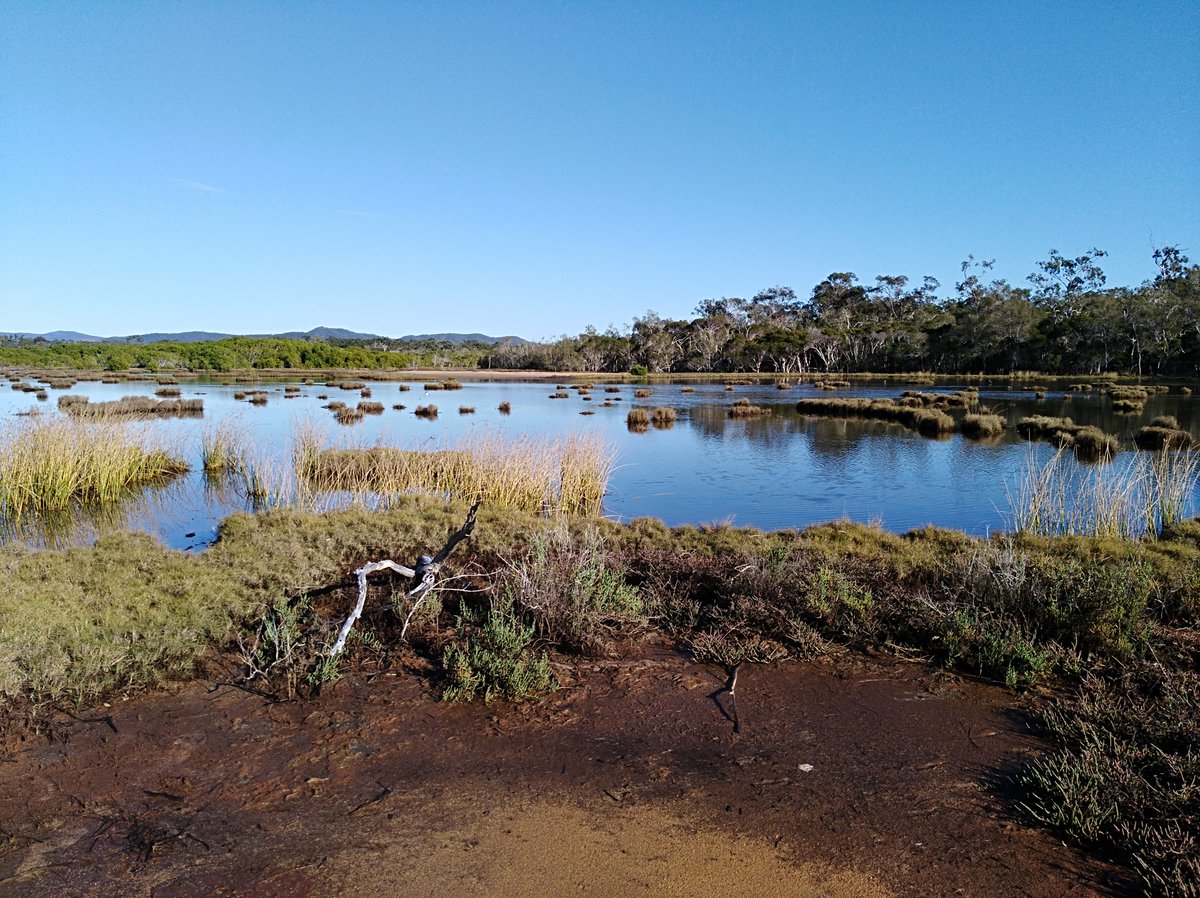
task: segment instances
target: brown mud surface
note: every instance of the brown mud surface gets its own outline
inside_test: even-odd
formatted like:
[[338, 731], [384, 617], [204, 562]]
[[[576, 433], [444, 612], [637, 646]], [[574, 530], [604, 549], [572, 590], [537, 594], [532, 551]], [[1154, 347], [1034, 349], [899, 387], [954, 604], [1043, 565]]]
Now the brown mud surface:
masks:
[[886, 664], [845, 657], [826, 663], [743, 668], [738, 683], [738, 734], [718, 671], [661, 651], [636, 660], [582, 664], [547, 700], [519, 706], [440, 704], [413, 673], [352, 674], [311, 700], [275, 703], [231, 686], [196, 683], [175, 693], [147, 694], [79, 715], [12, 749], [0, 762], [0, 896], [246, 896], [763, 896], [1081, 896], [1117, 894], [1121, 880], [1117, 870], [1081, 858], [1052, 837], [1011, 821], [997, 792], [1006, 764], [1039, 749], [1009, 693], [914, 664]]

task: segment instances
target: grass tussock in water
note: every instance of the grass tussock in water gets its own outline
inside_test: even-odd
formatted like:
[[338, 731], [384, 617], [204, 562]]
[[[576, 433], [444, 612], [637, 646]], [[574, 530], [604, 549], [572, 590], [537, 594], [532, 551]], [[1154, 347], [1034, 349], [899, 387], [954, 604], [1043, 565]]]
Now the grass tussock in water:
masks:
[[65, 395], [58, 398], [59, 409], [76, 418], [102, 419], [108, 417], [152, 418], [157, 417], [203, 417], [203, 400], [198, 398], [190, 399], [169, 399], [159, 400], [146, 396], [127, 396], [118, 400], [92, 403], [87, 397], [75, 395]]
[[770, 416], [772, 413], [770, 408], [753, 405], [748, 399], [744, 398], [736, 401], [729, 407], [728, 414], [729, 418], [754, 418]]
[[559, 439], [473, 437], [435, 450], [408, 450], [388, 446], [354, 449], [326, 449], [319, 452], [303, 483], [308, 492], [335, 492], [381, 497], [389, 502], [418, 490], [457, 499], [479, 498], [490, 506], [536, 513], [548, 511], [580, 515], [597, 515], [612, 468], [612, 454], [599, 439], [577, 436]]
[[1061, 449], [1070, 449], [1079, 461], [1106, 461], [1117, 455], [1119, 448], [1118, 439], [1094, 426], [1077, 425], [1070, 417], [1029, 416], [1019, 419], [1017, 426], [1018, 433], [1027, 440], [1047, 442]]
[[842, 418], [880, 420], [900, 424], [924, 435], [934, 437], [953, 432], [955, 425], [954, 419], [943, 410], [923, 405], [921, 399], [909, 397], [909, 404], [903, 404], [891, 399], [851, 398], [839, 399], [803, 399], [797, 402], [796, 410], [803, 415]]
[[48, 420], [34, 419], [27, 423], [7, 428], [0, 437], [0, 513], [6, 520], [18, 520], [25, 515], [66, 511], [77, 504], [86, 506], [115, 502], [134, 488], [170, 478], [187, 471], [187, 464], [146, 433], [112, 421], [84, 422], [60, 418]]
[[993, 414], [966, 414], [959, 425], [964, 436], [973, 439], [986, 439], [1000, 436], [1006, 430], [1006, 422], [1002, 416]]
[[1138, 431], [1134, 437], [1135, 445], [1141, 450], [1191, 449], [1195, 441], [1190, 432], [1181, 428], [1175, 416], [1159, 416]]

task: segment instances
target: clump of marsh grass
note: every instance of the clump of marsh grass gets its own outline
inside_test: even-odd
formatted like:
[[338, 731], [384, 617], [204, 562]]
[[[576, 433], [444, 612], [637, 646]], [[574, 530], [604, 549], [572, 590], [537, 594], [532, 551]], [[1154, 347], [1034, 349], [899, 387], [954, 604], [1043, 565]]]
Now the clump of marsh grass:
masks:
[[673, 408], [667, 407], [656, 407], [651, 414], [651, 422], [657, 429], [667, 429], [671, 427], [676, 423], [677, 417], [677, 413]]
[[554, 393], [549, 395], [549, 398], [554, 399], [565, 399], [569, 398], [569, 393], [564, 390], [559, 390]]
[[1004, 432], [1006, 425], [1003, 416], [992, 414], [966, 414], [962, 419], [960, 426], [963, 436], [974, 439], [984, 439], [999, 436]]
[[603, 388], [605, 393], [617, 393], [621, 392], [621, 387], [613, 385], [607, 385]]
[[733, 403], [730, 407], [727, 415], [732, 418], [753, 418], [769, 416], [772, 412], [769, 408], [753, 405], [748, 398], [742, 398]]
[[467, 406], [463, 405], [465, 406], [460, 406], [458, 410], [460, 414], [474, 414], [476, 409], [472, 406]]
[[383, 403], [374, 401], [370, 402], [366, 402], [360, 401], [357, 405], [358, 411], [364, 414], [380, 415], [385, 411], [385, 407]]
[[501, 414], [506, 414], [506, 415], [511, 413], [511, 403], [508, 401], [504, 401], [499, 404], [498, 409]]
[[360, 408], [354, 407], [343, 406], [340, 408], [336, 409], [334, 415], [335, 419], [339, 424], [346, 425], [352, 425], [363, 420], [364, 416], [364, 412]]
[[464, 385], [456, 380], [451, 379], [442, 382], [441, 387], [444, 390], [462, 390]]
[[0, 511], [7, 520], [16, 520], [27, 513], [49, 513], [65, 511], [76, 505], [90, 506], [114, 502], [133, 488], [168, 479], [189, 470], [187, 464], [151, 438], [148, 432], [133, 430], [113, 421], [87, 422], [60, 418], [49, 420], [37, 420], [7, 429], [0, 437]]
[[1191, 433], [1181, 428], [1175, 416], [1161, 416], [1156, 418], [1148, 425], [1141, 428], [1133, 438], [1138, 448], [1144, 450], [1187, 449], [1193, 446], [1195, 440]]
[[365, 399], [372, 397], [372, 390], [368, 387], [363, 387], [360, 392], [360, 396]]
[[65, 396], [61, 400], [71, 399], [69, 403], [60, 403], [60, 409], [72, 417], [97, 419], [121, 417], [146, 418], [159, 417], [203, 417], [203, 399], [171, 399], [159, 400], [146, 396], [126, 396], [119, 400], [93, 403], [85, 397]]
[[401, 403], [397, 403], [392, 406], [393, 410], [402, 411], [406, 409], [406, 405]]
[[634, 394], [636, 398], [647, 398], [651, 396], [652, 390], [648, 388], [640, 388], [635, 390]]
[[528, 436], [509, 440], [494, 436], [475, 436], [433, 449], [409, 450], [383, 445], [366, 448], [320, 450], [315, 466], [305, 474], [308, 492], [341, 492], [367, 500], [372, 496], [387, 502], [413, 492], [427, 492], [453, 499], [482, 500], [485, 504], [539, 514], [549, 511], [585, 515], [598, 515], [612, 468], [612, 453], [600, 439], [578, 435], [555, 440], [539, 440]]
[[1050, 443], [1061, 449], [1069, 447], [1080, 461], [1108, 461], [1119, 452], [1119, 444], [1115, 436], [1106, 433], [1094, 426], [1077, 425], [1070, 417], [1063, 418], [1044, 416], [1027, 416], [1018, 421], [1017, 430], [1020, 435], [1030, 441], [1038, 440]]
[[244, 430], [234, 421], [227, 419], [205, 429], [201, 435], [201, 466], [206, 475], [234, 474], [241, 469], [246, 449], [246, 436]]
[[[934, 437], [950, 433], [954, 430], [954, 419], [941, 408], [931, 407], [943, 401], [948, 405], [956, 400], [949, 398], [955, 394], [920, 394], [910, 391], [900, 402], [890, 399], [853, 398], [839, 399], [800, 399], [795, 409], [803, 415], [842, 418], [881, 420], [903, 425], [926, 436]], [[925, 397], [939, 397], [929, 400]]]
[[177, 387], [163, 387], [155, 390], [154, 395], [163, 398], [177, 398], [181, 396], [181, 389]]
[[642, 432], [646, 431], [649, 427], [651, 419], [651, 415], [649, 409], [638, 407], [632, 409], [627, 413], [626, 422], [628, 428], [633, 431]]
[[438, 407], [432, 404], [424, 406], [418, 405], [413, 413], [418, 417], [429, 419], [435, 419], [438, 415]]
[[1064, 457], [1065, 449], [1061, 449], [1048, 461], [1040, 465], [1031, 452], [1024, 474], [1009, 502], [1014, 531], [1044, 536], [1095, 536], [1125, 539], [1158, 536], [1187, 517], [1197, 485], [1200, 457], [1191, 452], [1165, 450], [1156, 454], [1140, 453], [1129, 457], [1122, 463], [1099, 467], [1074, 465]]

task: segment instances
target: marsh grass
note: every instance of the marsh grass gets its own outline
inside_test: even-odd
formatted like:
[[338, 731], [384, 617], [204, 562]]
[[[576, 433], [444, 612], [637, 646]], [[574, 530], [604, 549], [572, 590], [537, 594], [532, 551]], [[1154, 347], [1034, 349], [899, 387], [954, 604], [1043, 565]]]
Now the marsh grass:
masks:
[[438, 417], [438, 406], [430, 404], [425, 406], [418, 405], [414, 411], [415, 416], [428, 419], [434, 419]]
[[632, 431], [643, 432], [649, 428], [651, 417], [650, 411], [642, 407], [636, 407], [629, 410], [627, 414], [626, 421], [627, 428]]
[[753, 418], [770, 416], [772, 413], [770, 408], [753, 405], [747, 398], [743, 398], [736, 401], [729, 407], [728, 416], [732, 418]]
[[471, 406], [467, 406], [463, 405], [458, 408], [459, 414], [465, 415], [468, 414], [475, 414], [475, 407]]
[[384, 413], [385, 407], [383, 403], [374, 401], [370, 402], [360, 401], [357, 405], [357, 410], [363, 414], [379, 415]]
[[382, 445], [364, 448], [324, 448], [316, 455], [314, 464], [301, 475], [308, 492], [336, 492], [358, 497], [364, 501], [378, 499], [387, 504], [414, 492], [426, 492], [452, 499], [479, 500], [491, 506], [539, 514], [549, 511], [588, 516], [598, 515], [614, 462], [612, 452], [601, 440], [588, 436], [572, 436], [553, 440], [519, 437], [509, 439], [489, 435], [473, 436], [432, 449], [410, 450]]
[[207, 474], [212, 475], [237, 473], [242, 467], [247, 447], [247, 437], [244, 428], [237, 422], [231, 419], [226, 419], [205, 429], [200, 436], [200, 453], [202, 470]]
[[1061, 449], [1043, 464], [1030, 452], [1025, 471], [1008, 501], [1014, 531], [1042, 536], [1095, 536], [1127, 540], [1159, 536], [1167, 529], [1181, 522], [1190, 511], [1200, 469], [1200, 456], [1190, 452], [1139, 453], [1117, 463], [1097, 467], [1074, 464], [1064, 457], [1065, 449]]
[[506, 414], [506, 415], [511, 413], [511, 402], [507, 401], [502, 401], [498, 407], [498, 411], [502, 414]]
[[159, 400], [146, 396], [127, 396], [118, 400], [92, 403], [85, 397], [68, 395], [59, 398], [59, 408], [73, 417], [95, 419], [123, 417], [140, 418], [173, 417], [195, 418], [203, 416], [203, 400], [198, 398], [192, 399], [169, 399]]
[[634, 394], [635, 398], [649, 398], [652, 394], [652, 390], [648, 388], [635, 389]]
[[188, 470], [187, 465], [147, 431], [131, 428], [114, 421], [84, 422], [56, 417], [49, 420], [37, 419], [6, 429], [0, 437], [0, 512], [6, 520], [19, 520], [23, 515], [62, 512], [76, 505], [88, 506], [115, 502], [134, 488], [174, 477]]
[[1119, 450], [1119, 444], [1115, 436], [1105, 433], [1097, 427], [1078, 425], [1070, 417], [1028, 416], [1018, 420], [1017, 430], [1020, 435], [1030, 441], [1038, 440], [1050, 443], [1060, 449], [1071, 449], [1079, 461], [1107, 461], [1116, 456]]
[[662, 429], [668, 429], [676, 423], [677, 417], [677, 413], [674, 408], [666, 407], [657, 407], [653, 409], [650, 418], [651, 422], [655, 428]]
[[[803, 415], [856, 419], [874, 419], [900, 424], [924, 435], [934, 437], [953, 432], [955, 426], [954, 419], [942, 409], [930, 406], [943, 400], [925, 400], [926, 396], [949, 397], [955, 394], [918, 394], [911, 391], [900, 400], [860, 398], [830, 399], [809, 398], [798, 400], [796, 410]], [[956, 400], [946, 398], [947, 406]], [[957, 407], [968, 407], [962, 403]]]
[[1134, 437], [1135, 445], [1141, 450], [1190, 449], [1195, 441], [1190, 432], [1181, 428], [1175, 416], [1159, 416], [1138, 431]]
[[999, 436], [1004, 432], [1006, 425], [1004, 418], [999, 415], [991, 414], [968, 414], [963, 416], [960, 426], [963, 436], [974, 439], [985, 439]]

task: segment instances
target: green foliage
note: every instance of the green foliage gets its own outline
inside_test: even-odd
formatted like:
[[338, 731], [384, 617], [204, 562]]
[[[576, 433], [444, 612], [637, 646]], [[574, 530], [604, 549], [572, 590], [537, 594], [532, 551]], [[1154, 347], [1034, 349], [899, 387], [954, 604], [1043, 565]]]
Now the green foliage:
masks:
[[523, 624], [517, 611], [511, 604], [500, 602], [491, 606], [485, 613], [481, 623], [468, 614], [461, 617], [458, 624], [462, 644], [450, 645], [443, 654], [443, 666], [447, 677], [442, 699], [449, 701], [465, 701], [480, 697], [486, 702], [499, 698], [517, 701], [556, 689], [545, 651], [538, 654], [533, 647], [535, 628]]
[[1058, 750], [1025, 766], [1017, 780], [1024, 793], [1023, 808], [1034, 821], [1051, 827], [1110, 858], [1126, 860], [1141, 877], [1143, 886], [1150, 895], [1183, 896], [1200, 894], [1200, 752], [1200, 678], [1193, 672], [1169, 672], [1156, 665], [1130, 667], [1111, 678], [1087, 677], [1076, 696], [1058, 700], [1043, 716], [1047, 734], [1061, 745]]

